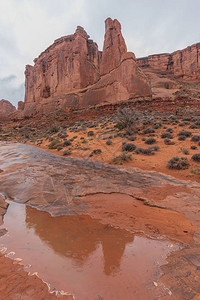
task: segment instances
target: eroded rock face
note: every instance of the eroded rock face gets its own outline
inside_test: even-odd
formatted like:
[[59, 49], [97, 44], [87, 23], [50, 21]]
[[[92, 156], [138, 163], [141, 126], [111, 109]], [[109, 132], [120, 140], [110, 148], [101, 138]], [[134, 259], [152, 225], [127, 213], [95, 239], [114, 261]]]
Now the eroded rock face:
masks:
[[58, 39], [37, 58], [34, 61], [34, 66], [26, 65], [25, 78], [26, 76], [25, 87], [25, 102], [24, 113], [29, 114], [36, 112], [46, 113], [57, 108], [69, 109], [72, 108], [80, 108], [101, 103], [112, 103], [137, 97], [151, 96], [151, 89], [147, 78], [137, 66], [135, 60], [135, 54], [127, 52], [126, 45], [121, 32], [121, 26], [118, 21], [108, 18], [105, 22], [106, 28], [103, 52], [99, 51], [96, 43], [91, 40], [83, 28], [79, 26], [74, 34]]
[[23, 101], [19, 101], [18, 104], [18, 110], [22, 111], [23, 109], [24, 111], [24, 102]]
[[148, 66], [157, 69], [165, 73], [170, 73], [185, 80], [200, 80], [200, 59], [199, 61], [200, 53], [200, 43], [197, 43], [182, 50], [176, 51], [171, 54], [165, 53], [167, 54], [159, 54], [151, 55], [147, 57], [137, 59], [137, 63], [139, 67]]
[[121, 31], [121, 24], [115, 18], [114, 22], [111, 18], [108, 18], [105, 22], [105, 33], [103, 50], [102, 57], [102, 62], [100, 67], [101, 71], [101, 75], [107, 74], [120, 65], [123, 54], [127, 53], [127, 48], [123, 37]]
[[9, 115], [11, 113], [15, 112], [16, 109], [15, 106], [14, 106], [8, 101], [3, 99], [1, 100], [0, 101], [0, 114], [3, 115]]

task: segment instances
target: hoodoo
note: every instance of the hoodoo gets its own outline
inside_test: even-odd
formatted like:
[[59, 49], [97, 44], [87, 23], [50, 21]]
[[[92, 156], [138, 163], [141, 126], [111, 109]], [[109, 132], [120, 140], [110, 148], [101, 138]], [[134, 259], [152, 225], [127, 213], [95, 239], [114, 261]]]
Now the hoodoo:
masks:
[[127, 50], [125, 42], [121, 32], [121, 26], [118, 21], [108, 18], [105, 22], [105, 35], [103, 51], [99, 51], [96, 43], [91, 40], [86, 32], [82, 27], [78, 26], [75, 33], [58, 39], [34, 60], [34, 66], [27, 65], [25, 73], [25, 100], [24, 107], [20, 105], [24, 112], [24, 115], [29, 115], [36, 112], [47, 113], [58, 108], [62, 108], [68, 110], [71, 108], [82, 108], [92, 105], [108, 103], [114, 103], [140, 97], [147, 97], [151, 96], [151, 89], [150, 84], [147, 78], [137, 65], [135, 55]]

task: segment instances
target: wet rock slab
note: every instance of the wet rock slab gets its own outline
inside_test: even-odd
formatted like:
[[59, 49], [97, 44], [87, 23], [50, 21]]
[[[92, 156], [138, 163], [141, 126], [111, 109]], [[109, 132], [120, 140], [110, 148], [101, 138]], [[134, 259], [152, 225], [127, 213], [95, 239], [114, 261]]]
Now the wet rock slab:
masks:
[[187, 214], [191, 213], [191, 209], [188, 209], [188, 203], [193, 206], [194, 211], [200, 204], [200, 190], [198, 184], [188, 181], [182, 181], [160, 173], [144, 171], [136, 168], [117, 167], [108, 165], [88, 159], [80, 159], [68, 157], [60, 157], [46, 152], [33, 146], [19, 144], [17, 143], [0, 143], [0, 166], [3, 171], [0, 175], [0, 193], [9, 199], [22, 203], [28, 203], [41, 209], [48, 211], [53, 215], [67, 214], [83, 210], [84, 206], [81, 202], [80, 197], [101, 193], [107, 194], [114, 193], [119, 193], [129, 195], [141, 200], [151, 206], [166, 207], [176, 209], [176, 203], [182, 203], [178, 206], [178, 210]]
[[32, 146], [25, 145], [14, 143], [0, 143], [0, 167], [3, 171], [0, 175], [0, 193], [3, 198], [30, 205], [49, 212], [53, 215], [64, 215], [85, 212], [90, 208], [91, 203], [84, 201], [84, 197], [100, 194], [111, 194], [116, 193], [130, 196], [137, 200], [141, 201], [146, 205], [163, 209], [169, 209], [183, 214], [196, 228], [194, 240], [185, 245], [185, 248], [169, 256], [167, 265], [163, 267], [164, 274], [161, 283], [164, 282], [169, 288], [176, 295], [174, 299], [196, 299], [200, 292], [200, 277], [198, 264], [194, 265], [200, 245], [199, 232], [199, 227], [200, 185], [194, 182], [179, 180], [169, 176], [160, 173], [143, 171], [136, 168], [114, 167], [98, 162], [91, 161], [87, 159], [82, 159], [59, 157]]

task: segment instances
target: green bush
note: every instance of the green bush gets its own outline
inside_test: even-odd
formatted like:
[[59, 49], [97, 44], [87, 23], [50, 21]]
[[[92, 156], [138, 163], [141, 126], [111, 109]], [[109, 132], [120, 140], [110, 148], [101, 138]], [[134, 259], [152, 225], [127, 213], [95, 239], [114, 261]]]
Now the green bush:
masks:
[[53, 140], [48, 146], [49, 149], [53, 149], [55, 145], [56, 145], [61, 142], [58, 140]]

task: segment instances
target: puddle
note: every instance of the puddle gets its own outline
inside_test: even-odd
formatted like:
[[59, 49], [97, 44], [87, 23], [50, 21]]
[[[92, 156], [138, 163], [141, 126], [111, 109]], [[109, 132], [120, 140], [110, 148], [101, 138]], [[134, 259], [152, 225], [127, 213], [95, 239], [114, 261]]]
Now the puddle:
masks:
[[75, 299], [86, 300], [114, 300], [135, 299], [139, 300], [154, 299], [155, 293], [159, 290], [159, 286], [153, 284], [160, 276], [160, 266], [166, 263], [166, 258], [172, 250], [177, 250], [178, 246], [166, 241], [146, 238], [142, 236], [135, 235], [127, 231], [114, 228], [110, 226], [101, 224], [98, 220], [93, 219], [86, 215], [73, 215], [53, 217], [50, 214], [25, 205], [12, 202], [9, 206], [7, 213], [4, 218], [4, 225], [1, 227], [7, 227], [8, 233], [0, 238], [0, 247], [7, 247], [7, 254], [14, 251], [15, 255], [10, 255], [13, 259], [21, 258], [24, 266], [32, 265], [25, 269], [31, 273], [38, 272], [39, 277], [44, 281], [49, 283], [52, 290], [63, 290], [74, 295]]

